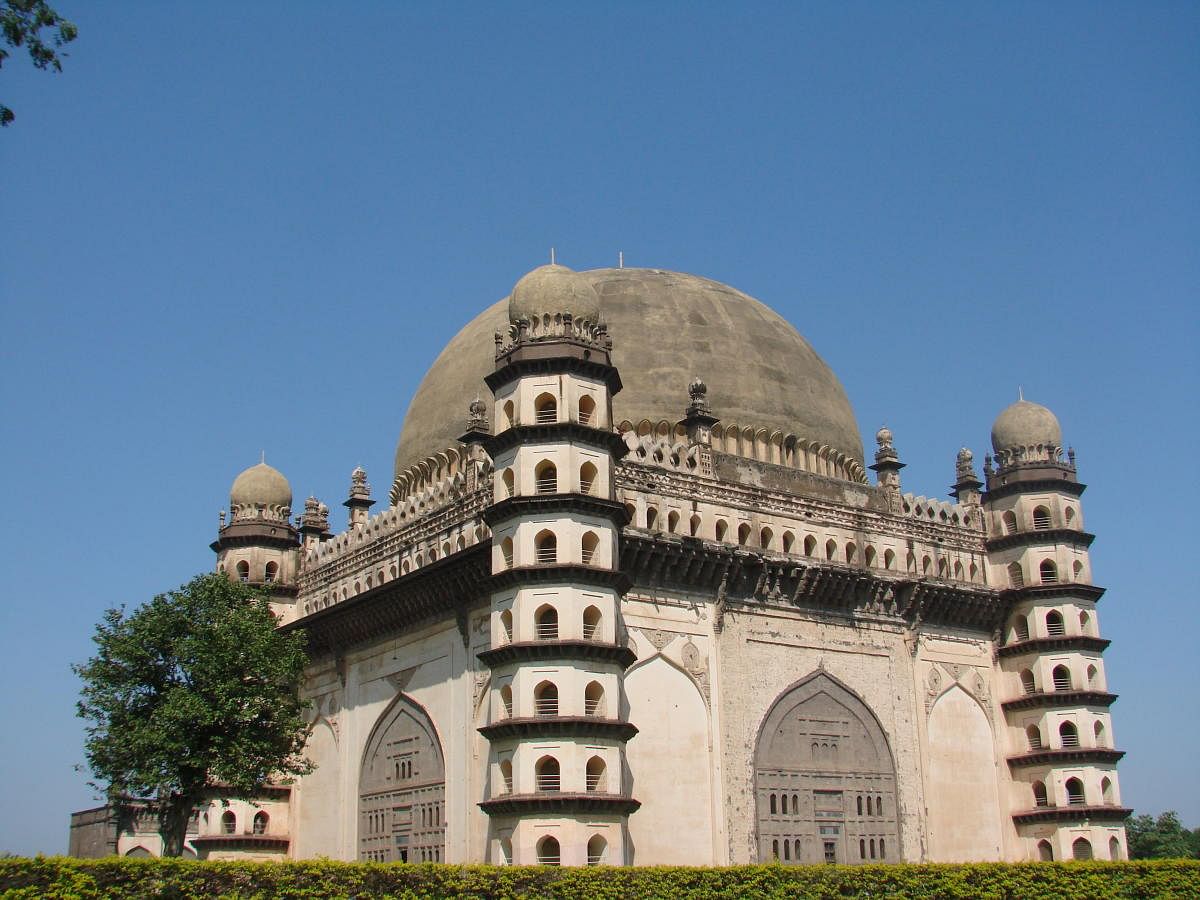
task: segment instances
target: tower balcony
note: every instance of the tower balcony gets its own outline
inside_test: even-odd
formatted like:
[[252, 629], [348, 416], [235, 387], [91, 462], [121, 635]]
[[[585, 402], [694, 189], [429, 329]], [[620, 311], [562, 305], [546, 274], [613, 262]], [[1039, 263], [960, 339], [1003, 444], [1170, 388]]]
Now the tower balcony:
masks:
[[1126, 751], [1096, 747], [1091, 748], [1075, 747], [1073, 748], [1052, 749], [1046, 748], [1033, 750], [1023, 754], [1009, 756], [1007, 760], [1009, 766], [1015, 769], [1043, 766], [1051, 766], [1101, 764], [1114, 764], [1124, 757]]
[[1041, 638], [1031, 638], [1010, 643], [998, 648], [998, 655], [1002, 658], [1037, 653], [1053, 653], [1065, 651], [1073, 651], [1102, 653], [1111, 644], [1111, 640], [1087, 635], [1064, 635]]
[[1064, 806], [1044, 806], [1013, 813], [1012, 818], [1016, 825], [1027, 825], [1047, 823], [1078, 823], [1086, 821], [1121, 822], [1133, 813], [1133, 809], [1114, 805], [1100, 805], [1071, 804]]
[[532, 717], [518, 717], [502, 719], [478, 728], [479, 733], [490, 741], [512, 738], [516, 739], [605, 738], [626, 742], [635, 736], [639, 730], [633, 724], [625, 721], [588, 715], [580, 716], [539, 715]]
[[1102, 691], [1088, 690], [1058, 690], [1051, 692], [1036, 692], [1024, 694], [1023, 696], [1002, 702], [1002, 708], [1007, 712], [1020, 710], [1062, 707], [1097, 706], [1109, 708], [1119, 695]]
[[560, 660], [591, 662], [595, 661], [613, 663], [625, 670], [636, 661], [637, 657], [633, 649], [623, 645], [598, 641], [566, 639], [548, 639], [543, 640], [512, 642], [480, 652], [476, 656], [482, 663], [490, 668], [513, 662], [526, 663]]
[[571, 793], [547, 790], [525, 794], [508, 794], [480, 802], [478, 806], [487, 814], [492, 816], [531, 815], [551, 816], [608, 815], [628, 816], [640, 808], [640, 802], [628, 795], [597, 792]]

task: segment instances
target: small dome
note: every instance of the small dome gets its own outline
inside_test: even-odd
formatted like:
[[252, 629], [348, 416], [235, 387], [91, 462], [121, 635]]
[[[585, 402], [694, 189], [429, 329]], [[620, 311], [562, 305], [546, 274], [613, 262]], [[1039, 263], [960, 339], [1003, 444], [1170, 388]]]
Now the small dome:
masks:
[[998, 453], [1015, 448], [1036, 446], [1061, 447], [1062, 441], [1061, 427], [1055, 415], [1042, 405], [1022, 399], [1009, 406], [998, 416], [993, 425], [991, 435], [993, 450]]
[[268, 507], [291, 507], [292, 493], [289, 483], [282, 473], [261, 461], [240, 473], [233, 482], [230, 494], [231, 507], [261, 506]]
[[509, 320], [514, 323], [523, 318], [530, 319], [547, 314], [571, 313], [575, 318], [595, 323], [599, 321], [600, 298], [590, 282], [565, 266], [550, 264], [536, 268], [521, 278], [513, 288], [508, 305]]

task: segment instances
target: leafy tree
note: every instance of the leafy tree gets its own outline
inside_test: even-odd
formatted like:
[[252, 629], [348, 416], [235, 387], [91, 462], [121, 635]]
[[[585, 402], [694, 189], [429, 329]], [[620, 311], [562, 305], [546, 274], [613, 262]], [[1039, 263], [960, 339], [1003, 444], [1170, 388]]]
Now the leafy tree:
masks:
[[[42, 70], [49, 68], [61, 73], [62, 69], [60, 57], [66, 57], [67, 53], [57, 49], [76, 39], [78, 31], [75, 25], [62, 17], [43, 0], [0, 0], [0, 29], [8, 46], [16, 48], [26, 46], [35, 67]], [[16, 116], [5, 104], [0, 104], [0, 126], [8, 126]], [[7, 50], [0, 48], [0, 67], [9, 55]], [[44, 39], [40, 33], [43, 28], [48, 29], [48, 37]]]
[[1126, 825], [1127, 840], [1131, 859], [1177, 858], [1200, 858], [1200, 828], [1189, 831], [1183, 827], [1176, 811], [1168, 811], [1159, 815], [1157, 819], [1145, 814], [1131, 818]]
[[271, 780], [308, 773], [313, 767], [301, 754], [309, 731], [298, 691], [307, 660], [302, 632], [280, 633], [264, 594], [221, 574], [207, 574], [152, 600], [126, 617], [124, 610], [108, 609], [94, 636], [98, 654], [74, 670], [83, 683], [77, 714], [89, 721], [85, 753], [97, 787], [116, 805], [133, 796], [146, 799], [157, 816], [165, 855], [180, 856], [191, 811], [220, 785], [249, 798]]

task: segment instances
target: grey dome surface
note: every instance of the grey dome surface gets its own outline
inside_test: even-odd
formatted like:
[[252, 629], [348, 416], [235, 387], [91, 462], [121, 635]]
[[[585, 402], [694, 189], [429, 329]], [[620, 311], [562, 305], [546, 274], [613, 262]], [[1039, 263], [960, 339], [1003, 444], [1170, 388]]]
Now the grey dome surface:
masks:
[[1055, 415], [1047, 407], [1022, 399], [1011, 405], [1001, 412], [992, 426], [991, 438], [993, 450], [997, 452], [1009, 449], [1041, 445], [1052, 447], [1062, 447], [1061, 427]]
[[262, 462], [242, 471], [235, 479], [231, 488], [230, 501], [232, 506], [260, 505], [271, 507], [291, 507], [292, 493], [289, 482], [278, 470]]
[[531, 319], [547, 313], [552, 315], [569, 311], [574, 318], [595, 322], [599, 316], [600, 298], [586, 276], [561, 265], [550, 264], [538, 267], [521, 278], [514, 287], [510, 295], [508, 315], [511, 322], [515, 322], [522, 318]]
[[[600, 299], [600, 319], [608, 324], [613, 343], [612, 357], [625, 387], [613, 400], [615, 421], [679, 421], [688, 402], [688, 384], [697, 376], [707, 383], [712, 412], [726, 425], [766, 427], [824, 443], [862, 462], [862, 443], [853, 411], [838, 378], [794, 327], [763, 303], [726, 285], [693, 275], [657, 269], [595, 269], [575, 274], [591, 283]], [[491, 407], [491, 395], [482, 378], [494, 368], [494, 331], [508, 327], [508, 297], [481, 312], [452, 339], [426, 373], [408, 409], [395, 457], [397, 474], [428, 456], [452, 446], [463, 431], [469, 402], [478, 395]]]

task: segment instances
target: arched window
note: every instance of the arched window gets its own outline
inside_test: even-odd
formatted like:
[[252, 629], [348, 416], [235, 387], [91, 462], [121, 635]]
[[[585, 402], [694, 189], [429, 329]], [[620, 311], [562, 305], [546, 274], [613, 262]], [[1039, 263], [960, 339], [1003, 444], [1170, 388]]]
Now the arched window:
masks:
[[1046, 559], [1040, 562], [1039, 571], [1041, 583], [1046, 584], [1054, 584], [1058, 582], [1057, 567], [1053, 560]]
[[590, 394], [585, 394], [580, 397], [578, 406], [579, 412], [579, 423], [585, 425], [592, 425], [595, 417], [596, 407], [596, 402]]
[[603, 836], [596, 834], [589, 839], [587, 846], [587, 864], [590, 866], [596, 866], [605, 864], [607, 856], [607, 841]]
[[1023, 615], [1018, 615], [1014, 617], [1013, 623], [1014, 639], [1017, 642], [1029, 641], [1029, 628], [1028, 619]]
[[1037, 844], [1040, 861], [1050, 862], [1054, 860], [1053, 848], [1051, 844], [1048, 840], [1043, 839]]
[[276, 582], [278, 570], [278, 564], [272, 561], [266, 564], [264, 572], [264, 580], [268, 583]]
[[607, 792], [607, 776], [605, 760], [599, 756], [593, 756], [586, 762], [585, 781], [585, 788], [587, 792]]
[[782, 549], [784, 553], [791, 553], [795, 542], [795, 536], [793, 532], [789, 531], [785, 531], [782, 536]]
[[790, 861], [791, 856], [790, 853], [790, 845], [789, 841], [785, 839], [783, 842], [783, 849], [784, 857], [783, 857], [785, 861]]
[[581, 562], [585, 565], [592, 565], [599, 542], [599, 536], [594, 532], [588, 531], [582, 536], [581, 543]]
[[259, 811], [253, 818], [253, 833], [257, 835], [265, 835], [267, 832], [267, 828], [269, 820], [267, 813], [263, 811]]
[[762, 549], [772, 549], [773, 533], [771, 528], [767, 527], [763, 527], [760, 531], [759, 538], [759, 544]]
[[658, 511], [656, 507], [651, 506], [647, 506], [646, 513], [646, 526], [647, 530], [654, 530], [656, 526], [658, 515]]
[[1052, 678], [1055, 691], [1069, 691], [1073, 689], [1071, 674], [1066, 665], [1058, 665], [1052, 671]]
[[863, 814], [863, 796], [859, 795], [857, 798], [857, 814], [862, 817]]
[[511, 642], [513, 638], [513, 615], [511, 609], [504, 609], [500, 615], [500, 623], [504, 634], [504, 638], [507, 642]]
[[1020, 588], [1024, 586], [1024, 581], [1022, 569], [1020, 562], [1014, 561], [1007, 566], [1007, 570], [1009, 582], [1012, 588]]
[[1071, 526], [1075, 517], [1075, 511], [1073, 507], [1069, 505], [1065, 507], [1064, 513], [1066, 525]]
[[748, 545], [751, 531], [750, 524], [742, 523], [738, 529], [738, 544], [743, 545]]
[[1094, 742], [1096, 747], [1102, 747], [1106, 746], [1105, 737], [1105, 728], [1103, 722], [1099, 720], [1095, 720], [1093, 729], [1094, 735]]
[[559, 635], [558, 620], [558, 614], [555, 608], [547, 604], [540, 607], [535, 614], [535, 635], [537, 640], [557, 640]]
[[877, 553], [873, 545], [867, 544], [864, 554], [864, 562], [867, 567], [872, 568], [876, 566], [876, 561]]
[[965, 571], [963, 565], [959, 560], [954, 563], [954, 579], [961, 581], [965, 579]]
[[501, 552], [505, 569], [513, 568], [514, 560], [514, 547], [512, 537], [505, 537], [501, 543]]
[[925, 555], [922, 560], [922, 575], [927, 576], [932, 575], [932, 561], [931, 556]]
[[779, 840], [773, 840], [772, 845], [772, 853], [775, 860], [779, 859]]
[[1110, 778], [1104, 777], [1101, 782], [1101, 791], [1104, 805], [1113, 805], [1114, 801], [1114, 796], [1112, 782]]
[[1063, 636], [1065, 632], [1064, 620], [1062, 614], [1056, 610], [1051, 610], [1045, 617], [1046, 628], [1048, 636]]
[[1118, 861], [1122, 859], [1120, 841], [1116, 836], [1110, 838], [1109, 847], [1110, 860]]
[[502, 408], [502, 414], [500, 422], [500, 431], [506, 430], [515, 424], [515, 408], [512, 400], [505, 402]]
[[580, 468], [579, 476], [580, 484], [580, 492], [583, 494], [592, 494], [596, 493], [596, 480], [598, 473], [597, 467], [591, 462], [585, 462]]
[[591, 605], [584, 610], [582, 622], [583, 622], [583, 638], [586, 640], [597, 640], [599, 636], [598, 634], [601, 622], [601, 613], [598, 607]]
[[1059, 729], [1060, 742], [1063, 748], [1076, 748], [1080, 746], [1077, 728], [1073, 722], [1067, 721], [1060, 724]]
[[1030, 751], [1036, 751], [1043, 748], [1040, 730], [1037, 725], [1030, 724], [1026, 729], [1026, 733], [1028, 745]]
[[1023, 691], [1026, 695], [1036, 693], [1036, 684], [1033, 672], [1029, 668], [1021, 671], [1020, 676]]
[[593, 681], [588, 684], [585, 689], [584, 698], [585, 702], [584, 707], [585, 715], [601, 717], [605, 716], [606, 712], [604, 702], [604, 691], [602, 686], [598, 681]]
[[500, 690], [500, 698], [505, 717], [511, 718], [513, 714], [513, 694], [511, 685], [505, 683]]
[[868, 843], [869, 847], [870, 856], [871, 860], [876, 858], [876, 842], [874, 839], [870, 839]]
[[890, 549], [886, 549], [884, 555], [884, 570], [890, 570], [894, 569], [895, 561], [895, 553]]
[[724, 520], [718, 519], [715, 524], [715, 540], [724, 542], [728, 527], [728, 523]]
[[553, 564], [557, 562], [557, 540], [555, 534], [549, 530], [544, 530], [535, 536], [535, 559], [538, 564]]
[[778, 811], [777, 795], [771, 794], [769, 798], [769, 806], [771, 815], [776, 815]]
[[1035, 781], [1032, 786], [1035, 807], [1044, 807], [1048, 806], [1048, 795], [1046, 785], [1041, 781]]
[[1051, 526], [1051, 517], [1049, 509], [1046, 506], [1040, 505], [1033, 510], [1033, 524], [1035, 530], [1048, 530]]
[[950, 573], [948, 560], [944, 558], [938, 560], [938, 576], [941, 578], [948, 578]]
[[515, 492], [515, 476], [512, 468], [507, 468], [501, 473], [502, 493], [503, 498], [514, 496]]
[[917, 562], [915, 554], [911, 551], [906, 554], [906, 569], [911, 574], [917, 574]]
[[1087, 669], [1087, 681], [1089, 689], [1099, 689], [1098, 668], [1094, 665], [1089, 665]]
[[1009, 535], [1014, 534], [1017, 530], [1017, 520], [1014, 512], [1010, 510], [1003, 513], [1002, 518], [1002, 522], [1004, 534]]
[[535, 418], [536, 424], [549, 424], [557, 422], [558, 418], [557, 411], [557, 402], [555, 397], [549, 393], [542, 393], [534, 400]]
[[845, 559], [847, 564], [852, 564], [856, 561], [857, 553], [857, 546], [852, 542], [848, 542], [845, 548]]
[[879, 838], [879, 859], [886, 859], [886, 855], [885, 842], [884, 838]]
[[551, 460], [542, 460], [535, 468], [536, 494], [552, 494], [558, 492], [557, 468]]
[[874, 814], [873, 809], [873, 798], [870, 796], [866, 796], [866, 812], [867, 816], [871, 816]]
[[513, 791], [513, 769], [511, 760], [506, 759], [501, 761], [499, 766], [501, 775], [502, 789], [504, 794], [511, 794]]
[[629, 524], [636, 524], [636, 508], [634, 504], [626, 502], [625, 507]]
[[700, 516], [698, 514], [691, 516], [689, 524], [689, 534], [694, 537], [699, 535], [702, 521]]
[[791, 798], [791, 809], [792, 815], [799, 815], [799, 799], [797, 794], [793, 794]]
[[557, 687], [553, 682], [543, 681], [537, 685], [534, 691], [534, 700], [535, 712], [537, 716], [557, 716], [559, 711], [559, 696]]
[[817, 543], [816, 538], [812, 535], [806, 535], [803, 545], [803, 552], [805, 556], [810, 557], [815, 555]]
[[825, 545], [825, 557], [828, 562], [834, 560], [837, 554], [837, 543], [832, 539], [828, 539]]
[[667, 528], [667, 532], [671, 534], [677, 533], [678, 525], [680, 517], [678, 511], [673, 510], [668, 513]]
[[222, 814], [221, 821], [221, 829], [223, 834], [232, 834], [236, 833], [236, 816], [233, 811], [227, 810]]
[[249, 563], [244, 560], [238, 562], [236, 567], [239, 580], [243, 582], [249, 582]]
[[860, 839], [859, 841], [860, 859], [866, 859], [866, 843], [865, 839]]
[[1073, 843], [1072, 848], [1073, 858], [1077, 860], [1089, 860], [1093, 858], [1093, 855], [1091, 843], [1085, 838], [1078, 838]]
[[551, 836], [546, 836], [541, 839], [537, 845], [537, 858], [538, 864], [552, 866], [559, 866], [561, 863], [561, 855], [560, 846], [558, 840]]

